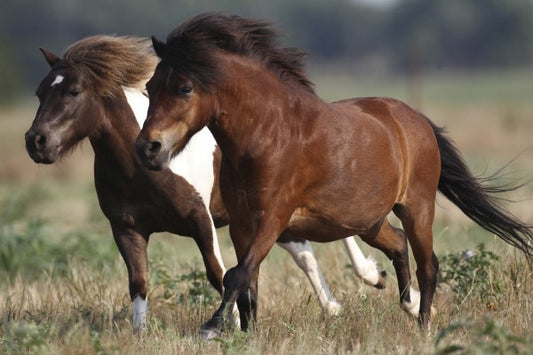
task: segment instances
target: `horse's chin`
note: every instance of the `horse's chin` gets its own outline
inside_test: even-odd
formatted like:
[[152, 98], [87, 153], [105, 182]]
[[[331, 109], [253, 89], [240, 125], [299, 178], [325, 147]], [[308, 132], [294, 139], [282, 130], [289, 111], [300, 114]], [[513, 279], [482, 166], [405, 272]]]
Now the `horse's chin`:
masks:
[[32, 160], [36, 163], [49, 165], [55, 163], [57, 160], [57, 154], [45, 154], [42, 152], [29, 152], [29, 155]]
[[152, 160], [152, 161], [145, 162], [145, 167], [152, 171], [161, 171], [165, 169], [168, 165], [162, 164], [159, 163]]
[[161, 171], [168, 167], [169, 161], [169, 155], [162, 152], [161, 153], [154, 157], [150, 159], [145, 158], [141, 160], [143, 164], [147, 169], [154, 171]]

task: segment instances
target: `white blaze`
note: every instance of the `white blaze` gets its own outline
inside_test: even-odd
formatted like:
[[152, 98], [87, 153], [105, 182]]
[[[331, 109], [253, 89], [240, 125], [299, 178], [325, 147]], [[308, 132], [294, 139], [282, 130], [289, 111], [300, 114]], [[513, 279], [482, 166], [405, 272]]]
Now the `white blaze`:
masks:
[[51, 83], [51, 87], [52, 87], [61, 83], [64, 79], [65, 78], [61, 75], [57, 75], [53, 82]]

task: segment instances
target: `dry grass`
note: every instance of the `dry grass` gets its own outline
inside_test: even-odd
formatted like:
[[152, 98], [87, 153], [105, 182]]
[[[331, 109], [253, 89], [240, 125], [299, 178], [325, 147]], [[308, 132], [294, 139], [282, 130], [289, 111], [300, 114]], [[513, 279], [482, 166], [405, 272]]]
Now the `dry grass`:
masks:
[[[214, 311], [215, 303], [204, 305], [192, 305], [185, 301], [168, 300], [160, 287], [150, 293], [149, 330], [140, 338], [131, 332], [129, 299], [127, 294], [125, 269], [119, 261], [98, 270], [74, 261], [67, 275], [62, 277], [47, 274], [37, 281], [28, 281], [22, 276], [1, 291], [3, 326], [0, 336], [6, 351], [90, 354], [91, 353], [278, 353], [282, 354], [337, 353], [431, 353], [435, 351], [436, 336], [451, 324], [459, 327], [441, 342], [437, 348], [443, 348], [451, 344], [460, 344], [471, 349], [482, 341], [504, 346], [514, 345], [521, 351], [532, 345], [533, 318], [533, 305], [529, 296], [533, 291], [532, 270], [519, 258], [509, 255], [508, 259], [497, 267], [507, 271], [503, 278], [507, 292], [498, 303], [489, 303], [475, 292], [463, 300], [444, 299], [451, 291], [441, 288], [436, 304], [439, 312], [434, 319], [432, 335], [427, 337], [419, 331], [415, 321], [399, 309], [394, 281], [390, 279], [387, 290], [382, 291], [372, 290], [356, 281], [348, 271], [338, 273], [328, 269], [327, 274], [332, 282], [338, 299], [346, 307], [339, 317], [327, 317], [320, 310], [306, 282], [286, 256], [281, 264], [270, 257], [265, 263], [260, 283], [262, 292], [257, 331], [249, 333], [229, 333], [217, 341], [205, 342], [195, 337], [198, 327]], [[477, 331], [493, 321], [498, 336], [509, 333], [526, 342], [525, 344], [505, 338], [495, 340], [491, 335], [480, 335]], [[329, 260], [343, 257], [334, 248], [320, 254], [320, 259], [326, 266]], [[177, 265], [176, 274], [190, 269], [190, 265]], [[289, 272], [295, 280], [284, 281], [280, 275]]]
[[[437, 255], [475, 248], [481, 241], [501, 258], [491, 266], [489, 279], [483, 281], [495, 291], [486, 295], [474, 286], [462, 299], [447, 285], [440, 285], [435, 301], [438, 311], [429, 337], [420, 333], [414, 320], [400, 310], [392, 265], [379, 252], [363, 246], [365, 253], [373, 253], [390, 274], [386, 290], [380, 291], [364, 286], [347, 266], [348, 260], [339, 243], [315, 246], [319, 262], [336, 297], [345, 307], [340, 317], [326, 317], [319, 308], [308, 282], [286, 253], [275, 247], [263, 264], [261, 272], [259, 318], [256, 330], [249, 333], [233, 332], [216, 341], [204, 342], [195, 337], [198, 328], [214, 311], [217, 302], [191, 303], [188, 293], [191, 283], [178, 282], [181, 276], [204, 270], [193, 241], [164, 234], [155, 237], [150, 245], [151, 279], [149, 329], [141, 338], [132, 333], [126, 271], [110, 235], [106, 220], [101, 216], [92, 185], [92, 152], [87, 144], [56, 166], [37, 166], [26, 156], [22, 135], [30, 124], [36, 109], [36, 99], [21, 106], [0, 110], [0, 227], [2, 248], [10, 236], [17, 235], [23, 242], [8, 255], [0, 254], [0, 265], [5, 275], [0, 277], [0, 313], [3, 321], [0, 330], [0, 353], [60, 353], [77, 354], [100, 353], [275, 353], [279, 354], [338, 353], [435, 353], [452, 350], [454, 345], [464, 346], [461, 353], [510, 352], [526, 353], [533, 345], [533, 303], [529, 297], [533, 292], [532, 269], [519, 254], [472, 225], [458, 210], [440, 198], [435, 227], [435, 247]], [[522, 80], [532, 72], [508, 75], [478, 79], [469, 86], [469, 79], [458, 76], [454, 80], [437, 78], [426, 84], [427, 94], [421, 104], [424, 112], [436, 122], [445, 125], [476, 172], [493, 171], [520, 153], [508, 170], [511, 175], [525, 178], [533, 176], [533, 151], [531, 143], [533, 104], [524, 91], [533, 92], [532, 80]], [[317, 81], [319, 89], [331, 93], [328, 100], [358, 95], [387, 95], [407, 99], [402, 81], [394, 81], [378, 84], [370, 80], [356, 82], [357, 87], [339, 86], [335, 76]], [[512, 211], [527, 221], [533, 221], [533, 187], [527, 186], [511, 197], [522, 202], [511, 205]], [[235, 260], [229, 238], [221, 237], [223, 254], [227, 266], [235, 265]], [[6, 214], [18, 199], [30, 200], [9, 219]], [[163, 269], [173, 277], [167, 284], [157, 281], [157, 272]], [[9, 271], [9, 257], [22, 259], [19, 269]], [[487, 92], [486, 83], [499, 83], [499, 93]], [[469, 101], [452, 92], [456, 88], [464, 95], [471, 93]], [[33, 266], [33, 271], [23, 267], [24, 261]], [[55, 254], [38, 252], [49, 247]], [[513, 82], [522, 89], [516, 93]], [[174, 293], [171, 298], [168, 293], [170, 287]]]

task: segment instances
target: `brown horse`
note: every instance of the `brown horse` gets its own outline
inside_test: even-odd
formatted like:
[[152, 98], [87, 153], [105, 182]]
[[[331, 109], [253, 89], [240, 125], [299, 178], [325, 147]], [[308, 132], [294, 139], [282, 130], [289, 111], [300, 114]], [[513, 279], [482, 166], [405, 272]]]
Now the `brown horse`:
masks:
[[[37, 90], [40, 105], [31, 128], [26, 134], [26, 147], [33, 160], [38, 163], [52, 163], [69, 152], [87, 136], [95, 153], [94, 179], [101, 209], [109, 220], [115, 240], [127, 267], [132, 305], [134, 326], [143, 328], [147, 306], [147, 247], [150, 235], [155, 232], [166, 231], [194, 238], [203, 257], [209, 281], [221, 293], [224, 270], [214, 226], [222, 226], [228, 223], [227, 213], [222, 203], [217, 179], [221, 155], [209, 130], [205, 128], [195, 135], [181, 154], [177, 155], [161, 173], [153, 173], [141, 164], [134, 151], [134, 142], [146, 117], [148, 98], [143, 93], [147, 79], [151, 76], [158, 61], [149, 40], [131, 37], [95, 36], [83, 39], [71, 45], [62, 59], [47, 50], [42, 51], [51, 68]], [[284, 239], [279, 244], [291, 254], [299, 267], [304, 270], [317, 294], [321, 305], [329, 313], [337, 313], [341, 306], [333, 299], [319, 269], [309, 242]], [[364, 281], [377, 287], [384, 287], [384, 275], [370, 258], [365, 259], [352, 237], [345, 242], [357, 273]]]
[[[208, 13], [190, 19], [169, 34], [165, 43], [153, 38], [153, 45], [161, 60], [147, 85], [150, 101], [147, 119], [136, 143], [137, 151], [146, 166], [155, 170], [164, 169], [170, 157], [182, 149], [194, 133], [206, 126], [211, 130], [223, 153], [220, 179], [223, 199], [230, 216], [230, 231], [238, 259], [238, 265], [227, 272], [224, 278], [225, 291], [221, 306], [203, 327], [205, 337], [215, 336], [224, 329], [231, 305], [237, 302], [240, 311], [253, 318], [256, 314], [258, 268], [280, 234], [325, 242], [355, 234], [371, 245], [380, 249], [392, 260], [397, 276], [401, 304], [411, 301], [407, 240], [411, 246], [417, 265], [417, 278], [421, 293], [419, 324], [429, 330], [431, 306], [437, 282], [438, 260], [433, 252], [432, 229], [436, 191], [440, 191], [474, 221], [532, 257], [533, 234], [530, 227], [517, 220], [495, 202], [491, 194], [505, 189], [484, 187], [472, 176], [457, 150], [441, 129], [404, 103], [390, 98], [359, 98], [327, 103], [318, 98], [303, 70], [301, 51], [279, 45], [276, 33], [268, 23], [226, 14]], [[385, 216], [391, 211], [401, 219], [403, 230], [391, 227]]]

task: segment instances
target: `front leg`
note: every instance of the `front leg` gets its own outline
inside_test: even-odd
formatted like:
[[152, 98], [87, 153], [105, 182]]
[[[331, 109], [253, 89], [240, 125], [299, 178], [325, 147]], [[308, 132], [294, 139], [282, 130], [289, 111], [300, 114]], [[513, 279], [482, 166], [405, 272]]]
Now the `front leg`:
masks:
[[[271, 249], [281, 232], [287, 225], [291, 213], [283, 215], [265, 212], [254, 214], [260, 216], [257, 220], [257, 228], [253, 228], [255, 223], [245, 220], [243, 224], [242, 219], [232, 218], [231, 221], [238, 221], [230, 225], [230, 231], [238, 259], [238, 265], [228, 270], [224, 277], [224, 295], [220, 306], [209, 321], [203, 325], [200, 331], [200, 335], [205, 338], [210, 339], [217, 337], [231, 324], [232, 310], [237, 299], [241, 297], [239, 301], [241, 316], [243, 330], [246, 330], [250, 320], [253, 320], [257, 306], [257, 294], [256, 283], [260, 264]], [[242, 297], [246, 297], [249, 289], [252, 297], [247, 303]], [[255, 234], [245, 233], [251, 230], [256, 232]], [[246, 228], [246, 225], [251, 226], [251, 229]]]
[[147, 246], [148, 240], [148, 236], [144, 236], [132, 229], [119, 224], [118, 226], [112, 223], [112, 228], [114, 239], [127, 267], [129, 283], [129, 291], [132, 302], [133, 322], [134, 329], [141, 331], [145, 329], [146, 325], [147, 301], [148, 275]]

